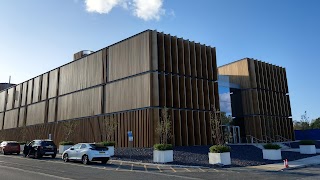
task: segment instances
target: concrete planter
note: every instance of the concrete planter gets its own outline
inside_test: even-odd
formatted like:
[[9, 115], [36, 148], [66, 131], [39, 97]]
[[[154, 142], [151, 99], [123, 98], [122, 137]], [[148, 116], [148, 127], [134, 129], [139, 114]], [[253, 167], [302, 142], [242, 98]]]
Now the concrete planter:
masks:
[[281, 153], [281, 149], [275, 150], [277, 149], [263, 149], [263, 159], [274, 160], [281, 160], [282, 158]]
[[23, 152], [25, 144], [20, 144], [20, 151]]
[[73, 146], [74, 145], [59, 145], [59, 149], [58, 153], [62, 154], [63, 152]]
[[209, 164], [216, 164], [231, 165], [231, 163], [230, 152], [226, 152], [222, 153], [208, 153], [209, 159]]
[[300, 149], [300, 154], [316, 154], [316, 149], [315, 145], [299, 145]]
[[173, 150], [167, 150], [163, 151], [155, 150], [153, 152], [153, 162], [163, 163], [172, 162], [173, 162]]
[[114, 156], [114, 146], [105, 146], [109, 149], [108, 150], [110, 156]]

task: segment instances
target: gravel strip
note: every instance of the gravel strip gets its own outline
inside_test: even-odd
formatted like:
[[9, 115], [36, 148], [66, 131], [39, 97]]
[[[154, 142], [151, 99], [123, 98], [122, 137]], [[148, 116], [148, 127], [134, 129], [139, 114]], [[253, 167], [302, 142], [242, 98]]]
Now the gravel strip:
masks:
[[[262, 150], [254, 146], [250, 145], [231, 145], [231, 157], [232, 163], [231, 167], [237, 167], [254, 166], [267, 164], [278, 163], [282, 163], [282, 160], [264, 160], [262, 154]], [[209, 146], [179, 146], [174, 148], [174, 162], [166, 164], [184, 165], [193, 166], [218, 167], [215, 165], [210, 165], [208, 162], [208, 156]], [[153, 148], [115, 148], [115, 156], [111, 159], [119, 160], [139, 162], [152, 163], [153, 157]], [[315, 156], [313, 155], [303, 155], [297, 152], [282, 151], [282, 159], [288, 159], [289, 163], [294, 160]]]

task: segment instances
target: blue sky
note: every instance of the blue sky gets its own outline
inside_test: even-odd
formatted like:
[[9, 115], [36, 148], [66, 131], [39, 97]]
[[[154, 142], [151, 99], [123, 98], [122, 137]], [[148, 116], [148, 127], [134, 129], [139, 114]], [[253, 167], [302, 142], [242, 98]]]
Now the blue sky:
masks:
[[320, 1], [316, 0], [227, 0], [199, 0], [195, 1], [177, 0], [107, 0], [103, 3], [99, 0], [50, 0], [46, 1], [40, 0], [2, 0], [0, 6], [0, 82], [7, 82], [10, 74], [14, 83], [19, 83], [71, 61], [74, 53], [80, 50], [86, 49], [95, 51], [142, 31], [146, 29], [153, 29], [216, 47], [217, 51], [218, 65], [222, 65], [246, 57], [251, 57], [281, 66], [286, 67], [293, 115], [293, 119], [300, 119], [301, 114], [306, 110], [310, 119], [320, 117], [319, 104], [320, 99], [315, 91], [320, 89], [318, 68], [320, 64], [319, 58], [320, 48]]

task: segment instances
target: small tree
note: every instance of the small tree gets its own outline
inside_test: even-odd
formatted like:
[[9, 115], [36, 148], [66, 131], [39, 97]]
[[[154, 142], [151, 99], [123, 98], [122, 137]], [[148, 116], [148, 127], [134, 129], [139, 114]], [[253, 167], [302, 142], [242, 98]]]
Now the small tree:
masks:
[[167, 144], [171, 137], [171, 119], [170, 121], [171, 116], [169, 115], [168, 110], [165, 106], [163, 110], [161, 110], [161, 114], [160, 119], [157, 125], [156, 132], [159, 135], [160, 139], [160, 144]]
[[70, 120], [68, 121], [62, 123], [62, 124], [65, 135], [65, 139], [63, 140], [67, 141], [70, 141], [70, 137], [74, 132], [78, 125], [78, 121], [74, 120]]
[[223, 137], [223, 133], [221, 125], [221, 114], [219, 110], [217, 110], [212, 104], [212, 110], [210, 112], [210, 120], [211, 136], [214, 144], [219, 145], [223, 145], [224, 143]]
[[312, 129], [320, 129], [320, 116], [319, 118], [312, 120], [311, 125], [310, 125]]
[[103, 124], [105, 128], [106, 140], [110, 142], [113, 141], [113, 137], [116, 129], [118, 125], [117, 119], [116, 121], [113, 116], [109, 116], [104, 119]]
[[302, 116], [301, 114], [301, 118], [300, 121], [294, 121], [294, 129], [297, 130], [305, 130], [310, 129], [310, 123], [308, 115], [307, 117], [307, 112], [306, 110]]

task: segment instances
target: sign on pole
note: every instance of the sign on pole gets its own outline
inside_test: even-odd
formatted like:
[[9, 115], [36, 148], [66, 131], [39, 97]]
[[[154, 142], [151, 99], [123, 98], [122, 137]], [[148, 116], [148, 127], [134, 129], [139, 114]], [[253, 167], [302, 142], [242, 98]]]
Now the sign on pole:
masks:
[[128, 138], [131, 143], [133, 140], [133, 136], [132, 131], [128, 131]]

